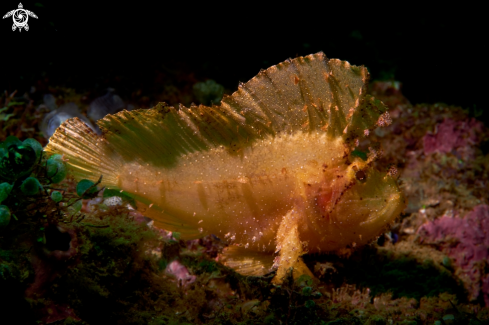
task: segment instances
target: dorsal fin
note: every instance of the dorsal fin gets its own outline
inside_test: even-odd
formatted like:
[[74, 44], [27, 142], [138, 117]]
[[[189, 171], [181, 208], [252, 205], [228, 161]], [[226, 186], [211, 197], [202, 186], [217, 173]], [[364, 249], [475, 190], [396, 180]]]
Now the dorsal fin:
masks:
[[245, 84], [241, 84], [236, 92], [224, 98], [219, 106], [207, 107], [202, 105], [189, 108], [182, 106], [175, 108], [161, 103], [152, 109], [124, 111], [108, 116], [97, 122], [102, 131], [102, 137], [98, 138], [81, 126], [82, 121], [70, 120], [64, 123], [51, 138], [46, 150], [67, 155], [77, 177], [98, 178], [97, 173], [104, 172], [105, 181], [113, 180], [110, 171], [122, 163], [137, 160], [142, 164], [151, 164], [171, 168], [182, 155], [222, 146], [232, 154], [238, 154], [242, 148], [252, 145], [256, 140], [282, 133], [305, 132], [326, 132], [331, 138], [342, 137], [348, 142], [363, 135], [365, 129], [373, 128], [386, 111], [385, 105], [365, 95], [369, 73], [365, 67], [351, 66], [348, 62], [335, 59], [329, 60], [321, 53], [288, 60], [264, 70]]

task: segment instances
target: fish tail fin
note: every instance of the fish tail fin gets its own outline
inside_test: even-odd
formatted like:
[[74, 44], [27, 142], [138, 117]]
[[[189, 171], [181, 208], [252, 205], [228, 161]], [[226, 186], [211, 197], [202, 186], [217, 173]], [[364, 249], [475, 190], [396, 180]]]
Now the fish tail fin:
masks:
[[117, 175], [123, 163], [120, 156], [110, 148], [103, 137], [98, 135], [80, 119], [75, 117], [64, 122], [50, 139], [45, 151], [52, 154], [59, 154], [64, 155], [64, 159], [68, 160], [67, 167], [69, 171], [77, 180], [82, 179], [89, 179], [96, 182], [102, 174], [104, 185], [111, 188], [117, 188], [118, 180]]
[[[137, 151], [130, 145], [118, 138], [120, 132], [112, 127], [113, 135], [108, 142], [106, 135], [98, 135], [80, 119], [75, 117], [64, 122], [50, 139], [45, 151], [52, 154], [63, 154], [69, 172], [76, 180], [85, 179], [96, 181], [103, 175], [102, 185], [111, 189], [123, 190], [120, 184], [119, 176], [125, 165], [130, 159], [132, 153], [131, 157], [151, 158], [150, 149], [144, 147], [151, 139], [144, 131], [148, 129], [147, 125], [140, 123], [129, 124], [133, 129], [137, 129], [142, 132], [135, 132], [131, 139], [141, 150]], [[156, 227], [178, 232], [186, 239], [198, 238], [201, 234], [197, 228], [187, 224], [177, 217], [166, 212], [157, 205], [153, 205], [149, 199], [136, 193], [128, 192], [124, 188], [124, 193], [136, 200], [137, 210], [153, 220]]]

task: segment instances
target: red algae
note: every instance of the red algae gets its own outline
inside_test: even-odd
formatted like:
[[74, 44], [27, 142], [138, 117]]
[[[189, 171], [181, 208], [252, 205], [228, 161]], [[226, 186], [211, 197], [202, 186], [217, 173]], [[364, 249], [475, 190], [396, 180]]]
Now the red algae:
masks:
[[[483, 129], [483, 123], [472, 118], [465, 121], [457, 121], [447, 118], [435, 126], [435, 133], [433, 134], [428, 133], [423, 138], [423, 142], [424, 154], [430, 154], [434, 152], [445, 153], [449, 153], [453, 151], [460, 151], [469, 146], [477, 143], [480, 141], [479, 136]], [[475, 153], [473, 152], [470, 154], [465, 153], [459, 156], [463, 159], [475, 159]]]
[[481, 295], [486, 305], [489, 305], [489, 294], [488, 287], [489, 275], [485, 271], [486, 263], [489, 259], [489, 205], [478, 205], [463, 218], [448, 216], [443, 216], [431, 222], [424, 224], [419, 228], [418, 233], [419, 239], [422, 244], [434, 245], [448, 256], [453, 261], [456, 275], [462, 280], [469, 294], [469, 300], [475, 300]]

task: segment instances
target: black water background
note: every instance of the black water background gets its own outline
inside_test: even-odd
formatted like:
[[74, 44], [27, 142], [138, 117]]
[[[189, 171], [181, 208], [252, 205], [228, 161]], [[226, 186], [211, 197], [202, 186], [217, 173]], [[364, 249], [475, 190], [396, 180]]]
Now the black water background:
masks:
[[[254, 5], [244, 2], [230, 2], [225, 6], [204, 2], [197, 5], [189, 3], [136, 1], [129, 3], [79, 1], [41, 2], [23, 2], [24, 8], [35, 12], [39, 19], [29, 18], [29, 32], [11, 32], [11, 18], [0, 20], [1, 50], [0, 90], [26, 92], [39, 78], [49, 78], [49, 83], [84, 89], [105, 86], [104, 81], [116, 76], [133, 80], [151, 79], [154, 71], [162, 66], [178, 69], [179, 63], [185, 64], [188, 69], [215, 80], [229, 89], [236, 89], [239, 81], [247, 81], [259, 71], [290, 57], [324, 51], [328, 57], [346, 60], [355, 65], [367, 65], [374, 79], [394, 78], [403, 82], [405, 95], [414, 103], [444, 102], [486, 112], [488, 61], [486, 27], [483, 9], [459, 3], [455, 6], [421, 7], [406, 3], [391, 3], [391, 6], [367, 5], [357, 6], [353, 3], [311, 2], [298, 2], [294, 4]], [[17, 3], [5, 1], [0, 4], [1, 14], [16, 8]]]

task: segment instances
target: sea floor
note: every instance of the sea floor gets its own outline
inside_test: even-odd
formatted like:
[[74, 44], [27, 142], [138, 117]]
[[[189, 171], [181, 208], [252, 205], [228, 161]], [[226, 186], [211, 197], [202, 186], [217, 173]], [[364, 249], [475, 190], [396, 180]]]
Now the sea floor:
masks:
[[[78, 211], [69, 220], [31, 213], [20, 214], [8, 227], [0, 230], [0, 310], [16, 319], [18, 324], [218, 324], [489, 324], [489, 205], [488, 201], [489, 131], [478, 118], [478, 112], [440, 103], [412, 105], [403, 95], [399, 81], [373, 82], [370, 93], [388, 105], [393, 123], [370, 134], [370, 141], [380, 142], [384, 154], [376, 163], [378, 169], [396, 168], [400, 186], [407, 198], [407, 208], [385, 233], [370, 244], [341, 255], [306, 255], [304, 259], [316, 278], [287, 279], [282, 286], [271, 285], [272, 275], [264, 277], [244, 277], [217, 262], [216, 257], [228, 243], [213, 236], [185, 242], [176, 234], [152, 228], [150, 220], [131, 208], [127, 199], [109, 199], [108, 192], [85, 200]], [[0, 142], [12, 135], [20, 139], [33, 138], [45, 145], [49, 136], [65, 116], [81, 116], [94, 126], [100, 112], [113, 113], [122, 109], [149, 108], [161, 100], [171, 104], [218, 103], [224, 93], [232, 93], [216, 82], [198, 78], [191, 74], [162, 72], [154, 78], [161, 86], [135, 85], [95, 91], [88, 91], [52, 86], [40, 81], [29, 93], [6, 93], [0, 96]], [[68, 178], [63, 183], [67, 192], [76, 192], [76, 183]], [[34, 206], [42, 204], [40, 199], [29, 203]]]

